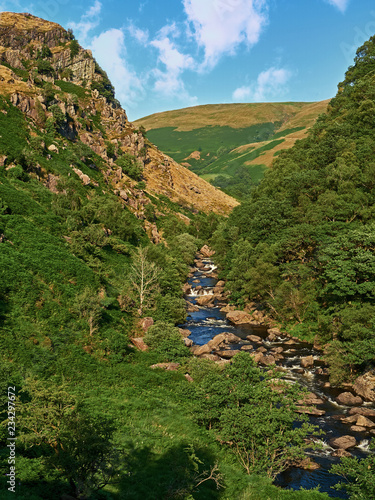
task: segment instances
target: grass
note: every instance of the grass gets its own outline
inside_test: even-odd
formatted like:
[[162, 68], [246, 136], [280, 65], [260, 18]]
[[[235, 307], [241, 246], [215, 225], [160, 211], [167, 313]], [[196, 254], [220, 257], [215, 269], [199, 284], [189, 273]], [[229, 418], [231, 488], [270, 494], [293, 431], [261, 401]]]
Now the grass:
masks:
[[[319, 103], [295, 103], [231, 104], [197, 106], [148, 116], [135, 122], [148, 130], [148, 137], [162, 151], [186, 166], [206, 180], [219, 187], [228, 194], [239, 199], [247, 196], [249, 192], [248, 185], [241, 189], [241, 183], [229, 177], [237, 177], [240, 168], [245, 166], [250, 167], [249, 173], [252, 183], [257, 183], [261, 180], [265, 168], [271, 166], [274, 156], [282, 149], [287, 149], [294, 145], [295, 141], [303, 137], [305, 131], [314, 123], [317, 116], [325, 110], [327, 102], [323, 101]], [[228, 182], [224, 182], [224, 177], [228, 177]], [[195, 151], [194, 157], [189, 156]], [[220, 178], [218, 184], [215, 178]], [[250, 179], [246, 176], [246, 182]]]
[[57, 80], [56, 82], [55, 80], [55, 85], [59, 86], [62, 91], [68, 93], [73, 94], [80, 98], [84, 99], [88, 96], [88, 92], [82, 87], [74, 84], [70, 82], [66, 82], [61, 80]]

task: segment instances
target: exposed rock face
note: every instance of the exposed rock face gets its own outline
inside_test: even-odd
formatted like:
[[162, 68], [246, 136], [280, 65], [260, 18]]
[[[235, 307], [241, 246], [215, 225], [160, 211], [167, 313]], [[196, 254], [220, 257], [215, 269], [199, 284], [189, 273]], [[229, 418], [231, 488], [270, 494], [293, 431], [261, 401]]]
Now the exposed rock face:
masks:
[[[105, 175], [109, 188], [118, 195], [120, 202], [125, 205], [140, 219], [145, 220], [145, 207], [151, 202], [146, 193], [164, 195], [180, 205], [206, 212], [229, 213], [238, 202], [166, 156], [144, 138], [142, 133], [129, 122], [125, 112], [113, 97], [100, 95], [95, 86], [110, 86], [105, 73], [98, 67], [89, 50], [85, 50], [72, 40], [71, 34], [55, 23], [48, 22], [28, 14], [18, 14], [3, 12], [0, 16], [0, 61], [6, 62], [11, 68], [0, 65], [0, 93], [11, 97], [11, 102], [40, 127], [44, 126], [46, 120], [53, 117], [51, 106], [59, 107], [62, 115], [58, 130], [62, 136], [69, 140], [80, 140], [103, 159], [107, 169]], [[117, 154], [130, 153], [143, 169], [143, 179], [146, 184], [145, 193], [136, 187], [137, 183], [124, 174], [116, 164]], [[62, 81], [68, 84], [82, 85], [84, 81], [87, 85], [76, 94], [63, 90]], [[156, 227], [146, 228], [152, 241], [158, 243], [163, 240]], [[95, 182], [85, 172], [77, 173], [86, 187]], [[40, 81], [49, 82], [51, 94], [47, 100], [40, 85]], [[24, 70], [30, 79], [26, 82], [11, 69]], [[45, 52], [44, 56], [37, 61], [37, 51]], [[48, 69], [39, 68], [41, 59]], [[189, 219], [181, 214], [188, 225]], [[109, 142], [113, 151], [109, 154]], [[100, 126], [96, 125], [99, 117]]]
[[355, 382], [353, 389], [357, 394], [367, 400], [375, 402], [375, 372], [367, 372], [362, 376], [358, 377]]

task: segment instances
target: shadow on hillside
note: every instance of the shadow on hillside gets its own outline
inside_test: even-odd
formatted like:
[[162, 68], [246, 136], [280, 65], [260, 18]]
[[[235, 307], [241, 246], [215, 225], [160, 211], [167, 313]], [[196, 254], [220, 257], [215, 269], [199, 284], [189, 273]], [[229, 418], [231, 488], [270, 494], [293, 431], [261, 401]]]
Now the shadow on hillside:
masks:
[[128, 474], [122, 478], [119, 487], [119, 497], [124, 499], [145, 500], [167, 500], [188, 498], [190, 494], [194, 493], [194, 499], [199, 500], [219, 498], [220, 492], [217, 488], [214, 480], [209, 479], [196, 488], [196, 486], [201, 479], [210, 475], [210, 471], [215, 464], [214, 456], [207, 450], [195, 450], [189, 445], [182, 445], [172, 448], [162, 455], [155, 454], [149, 448], [133, 449], [130, 453], [128, 460]]

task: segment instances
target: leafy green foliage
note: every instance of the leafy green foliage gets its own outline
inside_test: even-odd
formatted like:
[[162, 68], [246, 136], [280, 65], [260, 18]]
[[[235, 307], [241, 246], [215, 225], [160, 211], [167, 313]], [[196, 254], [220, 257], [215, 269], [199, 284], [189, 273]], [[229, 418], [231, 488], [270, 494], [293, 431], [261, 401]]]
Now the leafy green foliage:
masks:
[[301, 397], [300, 389], [280, 381], [274, 371], [264, 375], [247, 353], [242, 353], [235, 356], [232, 363], [221, 373], [216, 370], [209, 371], [197, 385], [194, 396], [196, 417], [199, 423], [212, 430], [220, 441], [232, 448], [240, 463], [248, 474], [256, 473], [274, 478], [292, 462], [304, 456], [305, 440], [308, 435], [314, 432], [314, 428], [306, 423], [295, 427], [296, 420], [305, 421], [304, 417], [295, 415], [296, 403]]
[[295, 146], [278, 157], [248, 201], [235, 208], [226, 225], [221, 227], [214, 237], [219, 260], [228, 279], [228, 288], [232, 290], [232, 299], [241, 305], [252, 300], [262, 302], [273, 316], [291, 330], [295, 328], [310, 340], [316, 332], [322, 343], [332, 343], [329, 353], [332, 380], [339, 381], [353, 377], [370, 363], [375, 350], [373, 313], [375, 272], [374, 259], [374, 165], [372, 155], [375, 145], [373, 111], [375, 104], [373, 61], [375, 39], [371, 38], [358, 52], [354, 66], [349, 69], [336, 97], [331, 101], [327, 114], [320, 117], [306, 139], [297, 142]]
[[138, 162], [136, 158], [128, 153], [125, 153], [116, 160], [116, 164], [121, 168], [123, 172], [134, 180], [139, 181], [142, 179], [143, 169], [139, 162]]
[[145, 343], [152, 349], [159, 353], [165, 361], [170, 361], [189, 356], [191, 355], [189, 349], [185, 347], [179, 329], [164, 321], [158, 321], [149, 328], [144, 338]]
[[342, 457], [340, 464], [332, 465], [330, 472], [337, 474], [343, 477], [346, 480], [335, 487], [340, 490], [345, 490], [350, 495], [350, 499], [357, 500], [366, 500], [375, 496], [375, 476], [374, 472], [375, 466], [375, 458], [373, 454], [370, 454], [367, 458], [360, 460], [356, 458]]

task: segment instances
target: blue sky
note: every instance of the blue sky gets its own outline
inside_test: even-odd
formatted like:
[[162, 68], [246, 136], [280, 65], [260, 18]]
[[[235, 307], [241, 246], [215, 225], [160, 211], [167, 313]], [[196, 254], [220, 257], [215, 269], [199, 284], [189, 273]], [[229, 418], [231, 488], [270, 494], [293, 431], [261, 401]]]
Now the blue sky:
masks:
[[131, 0], [0, 0], [0, 11], [28, 12], [60, 24], [65, 28], [72, 28], [81, 46], [92, 49], [94, 56], [110, 78], [116, 89], [116, 95], [132, 120], [157, 112], [201, 104], [243, 102], [314, 101], [333, 98], [347, 68], [353, 61], [357, 47], [375, 33], [375, 2], [371, 0]]

